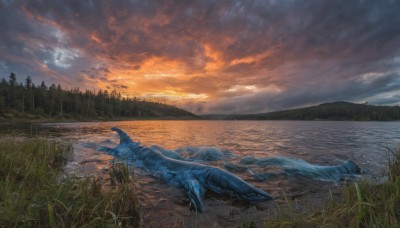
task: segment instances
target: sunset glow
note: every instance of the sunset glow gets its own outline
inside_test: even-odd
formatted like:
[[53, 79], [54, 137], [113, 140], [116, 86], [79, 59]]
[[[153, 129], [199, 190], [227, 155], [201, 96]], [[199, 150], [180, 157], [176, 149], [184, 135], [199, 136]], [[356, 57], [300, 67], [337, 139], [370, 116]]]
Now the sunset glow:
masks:
[[42, 80], [69, 88], [119, 90], [123, 96], [148, 98], [172, 104], [198, 114], [221, 113], [250, 113], [265, 112], [335, 101], [368, 102], [372, 104], [393, 105], [400, 104], [400, 3], [396, 1], [211, 1], [24, 1], [0, 0], [0, 77], [7, 77], [13, 71], [21, 82], [29, 74], [35, 84], [40, 84]]

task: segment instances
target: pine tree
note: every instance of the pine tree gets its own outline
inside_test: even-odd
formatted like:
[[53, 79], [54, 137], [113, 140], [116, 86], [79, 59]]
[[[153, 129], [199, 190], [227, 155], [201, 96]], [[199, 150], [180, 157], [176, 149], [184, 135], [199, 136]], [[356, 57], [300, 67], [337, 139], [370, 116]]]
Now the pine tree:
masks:
[[180, 110], [169, 106], [134, 98], [128, 98], [124, 97], [115, 89], [110, 92], [106, 90], [93, 91], [89, 90], [82, 92], [77, 88], [70, 90], [65, 90], [59, 85], [53, 84], [48, 88], [43, 80], [39, 86], [35, 86], [31, 77], [27, 76], [24, 82], [18, 83], [15, 73], [11, 73], [8, 82], [4, 77], [0, 82], [0, 114], [12, 113], [18, 116], [19, 112], [51, 117], [56, 116], [82, 118], [102, 118], [148, 116], [148, 117], [166, 115], [190, 115], [190, 113], [181, 110], [174, 112], [170, 110]]

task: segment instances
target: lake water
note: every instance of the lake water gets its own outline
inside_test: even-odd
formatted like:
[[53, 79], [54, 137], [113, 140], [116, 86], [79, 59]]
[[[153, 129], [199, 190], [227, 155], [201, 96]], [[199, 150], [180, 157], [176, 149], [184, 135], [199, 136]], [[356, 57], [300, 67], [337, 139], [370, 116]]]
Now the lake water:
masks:
[[357, 122], [313, 121], [125, 121], [123, 122], [58, 123], [44, 124], [35, 128], [38, 133], [48, 137], [55, 137], [73, 143], [77, 149], [76, 153], [79, 157], [79, 148], [86, 143], [101, 144], [108, 140], [118, 143], [119, 139], [116, 133], [111, 131], [110, 128], [116, 126], [127, 132], [134, 141], [138, 141], [147, 146], [157, 145], [166, 149], [175, 149], [185, 147], [215, 146], [241, 156], [251, 155], [257, 157], [275, 156], [279, 155], [303, 159], [311, 163], [326, 164], [336, 164], [342, 160], [353, 160], [363, 168], [372, 173], [385, 167], [387, 160], [385, 146], [393, 148], [400, 144], [400, 122]]
[[[224, 168], [226, 162], [238, 163], [239, 159], [248, 156], [260, 158], [275, 156], [282, 156], [302, 159], [310, 163], [324, 165], [336, 165], [345, 160], [353, 160], [360, 166], [363, 174], [370, 176], [378, 176], [387, 165], [387, 159], [385, 147], [396, 148], [400, 143], [400, 122], [341, 122], [319, 121], [126, 121], [120, 122], [60, 123], [43, 124], [31, 126], [31, 130], [40, 135], [72, 143], [74, 147], [74, 160], [69, 164], [68, 169], [98, 176], [106, 181], [107, 177], [105, 170], [110, 166], [111, 157], [95, 149], [100, 146], [115, 147], [119, 141], [117, 134], [111, 131], [110, 127], [118, 127], [127, 132], [134, 141], [138, 141], [147, 146], [156, 145], [166, 149], [173, 149], [192, 147], [215, 147], [232, 152], [236, 157], [220, 161], [204, 162], [208, 165]], [[255, 206], [233, 201], [222, 196], [206, 195], [205, 204], [207, 211], [199, 216], [189, 209], [189, 203], [183, 191], [166, 185], [146, 175], [136, 172], [135, 178], [138, 188], [138, 195], [143, 200], [144, 221], [150, 226], [164, 224], [172, 225], [177, 220], [182, 220], [185, 224], [206, 225], [220, 224], [218, 225], [235, 224], [247, 219], [254, 220], [261, 224], [269, 212], [276, 207], [275, 203], [262, 203]], [[235, 174], [250, 183], [266, 191], [276, 198], [276, 202], [286, 196], [306, 195], [311, 198], [314, 204], [323, 204], [327, 199], [322, 195], [339, 187], [337, 183], [297, 178], [280, 178], [259, 182], [255, 181], [248, 172]]]

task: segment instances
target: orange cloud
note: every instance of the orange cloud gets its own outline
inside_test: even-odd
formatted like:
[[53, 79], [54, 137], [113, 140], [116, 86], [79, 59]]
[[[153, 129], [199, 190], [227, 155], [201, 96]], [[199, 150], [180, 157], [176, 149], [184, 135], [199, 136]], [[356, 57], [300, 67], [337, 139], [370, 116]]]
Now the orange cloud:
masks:
[[[260, 112], [336, 100], [358, 100], [370, 97], [385, 97], [400, 85], [398, 74], [399, 62], [395, 60], [399, 53], [399, 15], [400, 3], [368, 0], [363, 3], [321, 1], [309, 3], [298, 1], [285, 2], [277, 1], [151, 1], [44, 1], [5, 1], [0, 8], [0, 72], [4, 74], [16, 69], [24, 74], [32, 72], [33, 80], [48, 80], [52, 83], [65, 83], [68, 88], [77, 87], [93, 89], [116, 89], [126, 96], [159, 98], [200, 113], [209, 112]], [[367, 79], [360, 81], [360, 75]]]

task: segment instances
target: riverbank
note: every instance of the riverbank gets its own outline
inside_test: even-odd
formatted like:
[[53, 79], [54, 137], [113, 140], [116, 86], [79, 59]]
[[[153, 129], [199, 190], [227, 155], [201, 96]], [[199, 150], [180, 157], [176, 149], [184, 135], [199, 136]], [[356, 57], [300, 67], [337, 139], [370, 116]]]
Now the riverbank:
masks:
[[94, 122], [117, 121], [123, 121], [146, 120], [198, 120], [201, 118], [187, 117], [175, 117], [171, 116], [159, 117], [117, 117], [113, 118], [103, 117], [95, 117], [91, 118], [77, 117], [69, 115], [60, 116], [56, 117], [48, 117], [40, 115], [22, 114], [16, 115], [0, 115], [0, 124], [5, 124], [10, 123], [8, 124], [41, 123], [57, 123], [90, 122]]
[[139, 204], [132, 185], [126, 177], [120, 183], [106, 189], [96, 178], [65, 175], [64, 167], [71, 152], [71, 146], [53, 142], [40, 138], [23, 139], [9, 138], [1, 138], [0, 144], [0, 227], [79, 227], [83, 226], [96, 227], [104, 227], [113, 226], [118, 227], [137, 226], [139, 222]]
[[[137, 194], [129, 179], [123, 178], [119, 175], [114, 175], [114, 185], [105, 185], [94, 178], [82, 177], [64, 176], [63, 168], [71, 151], [71, 146], [53, 143], [47, 140], [38, 138], [26, 139], [5, 138], [0, 139], [0, 214], [0, 227], [12, 224], [16, 226], [81, 226], [85, 225], [102, 227], [107, 225], [124, 226], [137, 226], [139, 219], [140, 203], [137, 199]], [[266, 208], [261, 212], [265, 215], [258, 220], [236, 220], [238, 227], [251, 227], [256, 224], [266, 227], [320, 227], [324, 226], [343, 227], [394, 227], [399, 226], [400, 180], [400, 151], [392, 152], [392, 156], [388, 171], [388, 180], [381, 183], [362, 182], [345, 184], [339, 194], [335, 193], [331, 200], [324, 197], [322, 206], [315, 207], [307, 206], [307, 196], [302, 196], [276, 200], [281, 201], [279, 213], [271, 216], [270, 210]], [[174, 223], [185, 227], [184, 218], [177, 217]], [[207, 219], [208, 213], [194, 215], [198, 219]], [[183, 208], [188, 210], [185, 202]], [[118, 184], [117, 177], [122, 184]], [[151, 213], [147, 207], [147, 214]], [[156, 214], [153, 218], [161, 216]]]

